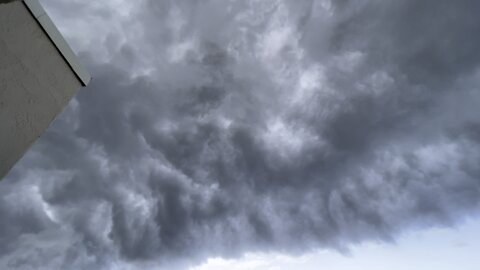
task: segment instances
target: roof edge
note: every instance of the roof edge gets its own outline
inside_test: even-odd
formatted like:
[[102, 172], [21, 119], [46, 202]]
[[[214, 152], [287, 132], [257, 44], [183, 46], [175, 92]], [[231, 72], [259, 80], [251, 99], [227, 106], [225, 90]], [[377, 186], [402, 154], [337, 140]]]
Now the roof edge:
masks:
[[88, 72], [79, 62], [76, 55], [68, 44], [63, 37], [42, 6], [38, 0], [23, 0], [23, 2], [40, 25], [63, 57], [66, 61], [72, 70], [80, 80], [83, 86], [87, 86], [91, 79], [91, 76]]

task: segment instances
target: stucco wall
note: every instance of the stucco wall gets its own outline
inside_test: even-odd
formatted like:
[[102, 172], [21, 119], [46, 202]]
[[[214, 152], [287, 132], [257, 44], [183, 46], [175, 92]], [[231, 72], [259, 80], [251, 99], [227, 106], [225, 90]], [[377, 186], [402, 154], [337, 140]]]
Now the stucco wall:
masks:
[[6, 4], [0, 4], [0, 179], [4, 176], [17, 160], [21, 158], [30, 145], [40, 136], [81, 86], [80, 82], [38, 23], [21, 1], [16, 1]]

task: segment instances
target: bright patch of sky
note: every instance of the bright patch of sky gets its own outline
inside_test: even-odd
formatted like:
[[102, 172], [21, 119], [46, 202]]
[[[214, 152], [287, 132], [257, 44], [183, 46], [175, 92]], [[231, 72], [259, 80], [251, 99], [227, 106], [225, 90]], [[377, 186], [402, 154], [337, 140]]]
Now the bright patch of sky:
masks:
[[288, 270], [292, 269], [313, 270], [321, 269], [336, 270], [387, 270], [450, 270], [454, 269], [471, 270], [479, 270], [480, 258], [477, 253], [480, 249], [480, 217], [477, 218], [469, 220], [462, 225], [454, 228], [436, 228], [408, 233], [399, 238], [395, 243], [366, 243], [351, 248], [351, 253], [346, 255], [333, 251], [317, 251], [299, 257], [295, 257], [279, 254], [259, 254], [251, 253], [238, 260], [227, 260], [219, 258], [209, 259], [205, 264], [189, 269], [193, 270], [221, 270], [225, 269], [234, 270]]

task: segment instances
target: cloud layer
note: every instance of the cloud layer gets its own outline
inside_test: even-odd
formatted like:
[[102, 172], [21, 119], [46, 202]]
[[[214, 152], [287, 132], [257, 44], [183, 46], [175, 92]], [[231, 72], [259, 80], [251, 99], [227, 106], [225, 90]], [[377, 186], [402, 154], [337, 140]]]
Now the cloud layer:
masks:
[[314, 1], [251, 0], [247, 1], [194, 0], [160, 1], [107, 1], [97, 2], [45, 0], [45, 5], [95, 77], [89, 87], [81, 91], [47, 132], [0, 185], [0, 269], [146, 269], [157, 266], [184, 267], [210, 256], [237, 256], [246, 251], [276, 251], [298, 253], [315, 248], [331, 248], [343, 251], [351, 244], [370, 239], [390, 240], [407, 228], [453, 224], [480, 205], [480, 122], [478, 115], [480, 72], [478, 1], [459, 0], [389, 1], [370, 0]]

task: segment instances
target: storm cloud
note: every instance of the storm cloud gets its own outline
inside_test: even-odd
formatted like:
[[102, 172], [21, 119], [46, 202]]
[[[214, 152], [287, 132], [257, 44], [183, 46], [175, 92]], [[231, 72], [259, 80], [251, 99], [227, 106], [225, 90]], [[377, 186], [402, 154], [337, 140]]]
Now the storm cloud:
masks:
[[160, 266], [184, 268], [211, 256], [236, 256], [253, 251], [277, 251], [299, 254], [318, 247], [347, 251], [350, 245], [367, 240], [393, 241], [400, 232], [414, 228], [454, 225], [480, 207], [480, 120], [478, 111], [480, 76], [480, 1], [451, 0], [397, 1], [390, 0], [292, 1], [271, 0], [225, 1], [221, 0], [103, 1], [98, 2], [45, 0], [44, 4], [94, 77], [88, 88], [82, 89], [62, 114], [0, 185], [0, 269], [148, 269]]

